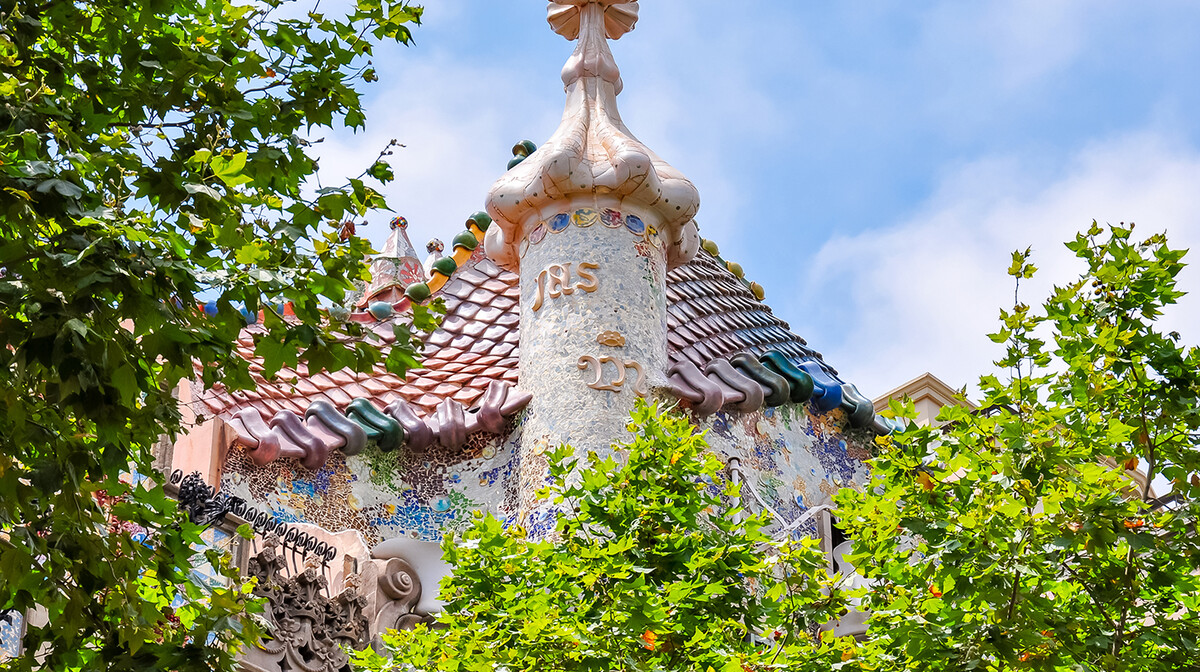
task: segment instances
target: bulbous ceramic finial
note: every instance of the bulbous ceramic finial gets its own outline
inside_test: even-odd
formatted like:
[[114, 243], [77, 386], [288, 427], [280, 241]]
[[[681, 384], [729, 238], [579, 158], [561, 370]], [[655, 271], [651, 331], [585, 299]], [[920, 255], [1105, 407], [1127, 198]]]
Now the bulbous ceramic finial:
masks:
[[639, 7], [637, 0], [567, 0], [563, 2], [549, 2], [548, 13], [548, 21], [555, 32], [572, 41], [579, 37], [581, 23], [582, 7], [589, 4], [596, 4], [603, 7], [605, 36], [610, 39], [618, 39], [635, 28]]
[[486, 208], [497, 224], [487, 231], [484, 251], [499, 264], [514, 270], [520, 267], [519, 245], [530, 229], [572, 201], [589, 202], [599, 208], [630, 208], [652, 217], [667, 246], [667, 262], [671, 268], [689, 261], [698, 249], [699, 238], [693, 218], [699, 207], [699, 195], [693, 183], [647, 148], [624, 126], [616, 106], [616, 97], [622, 87], [619, 71], [606, 40], [618, 38], [632, 30], [638, 18], [637, 0], [567, 0], [548, 4], [548, 21], [556, 32], [578, 43], [562, 72], [567, 98], [563, 119], [554, 136], [498, 180], [489, 192]]

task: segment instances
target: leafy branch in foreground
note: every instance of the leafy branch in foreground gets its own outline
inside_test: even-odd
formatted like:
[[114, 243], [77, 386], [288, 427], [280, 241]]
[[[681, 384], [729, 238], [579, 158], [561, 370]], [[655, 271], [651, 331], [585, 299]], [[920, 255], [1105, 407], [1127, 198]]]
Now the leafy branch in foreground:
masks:
[[518, 523], [506, 525], [485, 513], [459, 538], [448, 538], [443, 548], [454, 569], [440, 592], [446, 605], [435, 627], [386, 634], [387, 658], [369, 650], [358, 655], [357, 662], [365, 670], [720, 670], [730, 672], [774, 668], [826, 670], [852, 646], [852, 640], [814, 640], [811, 629], [840, 615], [847, 597], [826, 573], [826, 559], [816, 540], [806, 537], [794, 542], [776, 542], [764, 530], [768, 518], [729, 508], [740, 488], [722, 478], [723, 467], [685, 416], [639, 402], [630, 427], [634, 437], [606, 455], [589, 454], [582, 460], [566, 445], [549, 454], [551, 486], [542, 493], [558, 514], [554, 535], [532, 539]]
[[[1200, 654], [1200, 537], [1197, 533], [1200, 457], [1196, 449], [1200, 424], [1200, 349], [1179, 346], [1180, 335], [1157, 332], [1154, 320], [1183, 294], [1175, 287], [1185, 251], [1170, 248], [1163, 234], [1136, 241], [1130, 227], [1093, 227], [1067, 245], [1088, 268], [1077, 281], [1055, 290], [1040, 312], [1020, 303], [1002, 314], [1002, 327], [991, 339], [1006, 346], [1005, 356], [996, 363], [1010, 375], [982, 377], [982, 412], [953, 406], [942, 409], [941, 427], [916, 427], [880, 440], [869, 488], [839, 494], [841, 520], [856, 543], [851, 560], [872, 582], [869, 645], [854, 662], [863, 669], [916, 670], [1191, 670]], [[1027, 252], [1014, 254], [1010, 273], [1018, 283], [1036, 273]], [[1156, 476], [1171, 489], [1157, 498], [1151, 495]], [[893, 412], [912, 417], [912, 408], [893, 403]]]
[[[364, 121], [358, 85], [376, 79], [370, 60], [378, 40], [408, 43], [422, 10], [401, 0], [360, 0], [342, 16], [297, 12], [285, 1], [176, 0], [65, 2], [14, 0], [0, 4], [0, 334], [7, 345], [0, 355], [0, 611], [44, 609], [50, 625], [31, 624], [24, 640], [26, 656], [4, 664], [7, 669], [229, 669], [237, 642], [253, 637], [237, 618], [248, 602], [244, 590], [208, 590], [190, 574], [200, 530], [181, 519], [153, 477], [152, 447], [181, 431], [181, 415], [173, 393], [184, 380], [236, 389], [255, 384], [248, 363], [235, 349], [247, 317], [264, 316], [253, 338], [267, 378], [283, 367], [371, 369], [377, 362], [401, 373], [417, 356], [410, 333], [401, 333], [387, 362], [359, 325], [324, 320], [321, 305], [340, 302], [365, 274], [366, 240], [338, 235], [343, 221], [387, 206], [374, 184], [392, 179], [385, 160], [390, 148], [342, 187], [310, 189], [318, 174], [307, 133], [339, 122], [360, 128]], [[275, 307], [290, 303], [296, 319], [284, 319]], [[203, 299], [215, 302], [215, 316], [196, 308]], [[213, 557], [218, 574], [234, 574], [221, 558]]]

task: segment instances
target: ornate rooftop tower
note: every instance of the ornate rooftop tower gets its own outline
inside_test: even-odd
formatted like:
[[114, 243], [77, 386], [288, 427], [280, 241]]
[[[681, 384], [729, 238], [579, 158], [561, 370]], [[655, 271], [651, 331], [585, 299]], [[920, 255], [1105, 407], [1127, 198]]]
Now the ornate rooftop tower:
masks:
[[358, 303], [358, 307], [365, 307], [374, 302], [381, 301], [391, 304], [404, 299], [404, 290], [412, 284], [422, 282], [426, 279], [419, 260], [407, 233], [408, 221], [403, 217], [396, 216], [390, 222], [391, 231], [382, 251], [376, 256], [371, 265], [372, 279]]
[[634, 137], [621, 120], [615, 103], [623, 83], [606, 39], [618, 39], [635, 27], [638, 11], [637, 0], [570, 0], [549, 3], [548, 20], [555, 31], [578, 44], [561, 72], [567, 99], [561, 126], [547, 142], [500, 178], [489, 191], [486, 208], [496, 222], [486, 231], [485, 250], [495, 262], [520, 274], [521, 387], [534, 395], [522, 440], [523, 451], [539, 451], [562, 440], [582, 450], [606, 447], [623, 432], [636, 396], [646, 396], [664, 384], [667, 359], [666, 270], [691, 261], [700, 243], [694, 218], [700, 198], [693, 184]]

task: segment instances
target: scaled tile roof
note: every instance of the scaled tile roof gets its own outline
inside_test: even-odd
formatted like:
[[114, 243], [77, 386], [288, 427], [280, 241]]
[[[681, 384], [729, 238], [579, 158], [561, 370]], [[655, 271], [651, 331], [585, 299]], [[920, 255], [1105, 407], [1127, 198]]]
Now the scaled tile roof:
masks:
[[817, 361], [826, 372], [836, 376], [836, 370], [824, 363], [820, 354], [808, 347], [805, 340], [791, 332], [787, 323], [776, 317], [769, 308], [756, 298], [747, 284], [735, 276], [708, 252], [701, 250], [691, 262], [669, 272], [667, 277], [668, 315], [668, 338], [670, 357], [673, 363], [689, 361], [702, 368], [713, 359], [722, 358], [727, 359], [740, 352], [748, 352], [757, 356], [773, 350], [781, 352], [794, 362]]
[[[309, 375], [303, 370], [282, 369], [271, 382], [257, 374], [262, 368], [253, 355], [253, 336], [262, 330], [256, 326], [246, 328], [237, 350], [250, 361], [257, 389], [230, 392], [218, 388], [202, 394], [195, 411], [227, 418], [248, 407], [270, 416], [284, 409], [303, 415], [313, 402], [325, 401], [343, 410], [356, 398], [366, 398], [382, 407], [398, 399], [408, 402], [418, 413], [431, 414], [443, 399], [453, 399], [470, 409], [494, 380], [516, 385], [517, 377], [518, 278], [483, 257], [480, 249], [446, 284], [437, 295], [443, 297], [448, 309], [441, 327], [426, 340], [424, 368], [409, 371], [405, 380], [387, 371], [380, 363], [371, 374], [356, 374], [348, 371], [326, 372]], [[393, 342], [392, 325], [400, 317], [366, 323], [386, 343]]]
[[[367, 398], [382, 407], [399, 398], [411, 404], [418, 413], [432, 413], [443, 399], [451, 398], [469, 408], [478, 402], [491, 382], [500, 381], [515, 385], [519, 375], [519, 297], [518, 275], [498, 267], [478, 249], [435, 296], [443, 297], [448, 309], [441, 327], [426, 340], [424, 368], [411, 371], [403, 380], [378, 365], [371, 375], [343, 371], [312, 374], [284, 369], [270, 382], [258, 375], [261, 365], [252, 364], [258, 389], [230, 393], [219, 389], [201, 395], [197, 412], [229, 418], [243, 408], [254, 408], [268, 416], [285, 409], [302, 415], [314, 401], [326, 401], [342, 410], [355, 398]], [[837, 372], [822, 361], [821, 355], [813, 350], [749, 290], [746, 285], [706, 252], [700, 251], [693, 261], [668, 273], [668, 343], [672, 363], [690, 361], [702, 370], [711, 359], [727, 359], [741, 351], [756, 355], [779, 350], [795, 363], [813, 362], [835, 377]], [[259, 327], [247, 327], [238, 352], [253, 360], [252, 338]], [[386, 342], [392, 342], [391, 319], [367, 324]]]
[[[441, 326], [425, 340], [423, 368], [410, 371], [403, 380], [379, 364], [371, 374], [325, 371], [309, 376], [305, 370], [281, 370], [271, 382], [260, 376], [262, 367], [253, 354], [253, 337], [262, 329], [253, 325], [244, 330], [238, 353], [250, 360], [257, 389], [228, 392], [218, 388], [201, 394], [193, 409], [199, 414], [221, 417], [230, 422], [242, 443], [255, 449], [263, 463], [282, 457], [295, 457], [318, 466], [331, 449], [360, 450], [363, 438], [393, 440], [418, 448], [434, 443], [457, 448], [472, 431], [496, 431], [503, 419], [522, 409], [531, 397], [515, 389], [519, 376], [519, 277], [486, 258], [480, 245], [433, 295], [443, 299], [448, 309]], [[668, 273], [668, 341], [671, 364], [668, 373], [673, 391], [703, 415], [725, 407], [737, 411], [812, 399], [819, 412], [843, 407], [855, 427], [873, 426], [882, 433], [891, 428], [876, 419], [869, 403], [848, 384], [759, 300], [750, 285], [733, 274], [720, 258], [701, 250], [692, 261]], [[398, 304], [396, 314], [381, 320], [362, 310], [351, 315], [387, 343], [393, 342], [392, 323], [405, 319], [407, 299]], [[337, 418], [342, 414], [355, 421], [348, 425]]]

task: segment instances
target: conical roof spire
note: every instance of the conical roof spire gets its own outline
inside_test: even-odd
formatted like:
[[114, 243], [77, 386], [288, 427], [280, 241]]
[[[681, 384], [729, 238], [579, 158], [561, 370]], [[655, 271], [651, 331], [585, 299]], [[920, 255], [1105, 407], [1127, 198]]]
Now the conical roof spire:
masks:
[[487, 209], [497, 225], [490, 228], [485, 239], [485, 252], [498, 263], [513, 270], [520, 266], [520, 243], [542, 218], [554, 215], [564, 203], [592, 201], [596, 209], [633, 207], [651, 217], [667, 245], [668, 266], [675, 267], [692, 259], [700, 240], [693, 218], [699, 208], [699, 194], [691, 182], [642, 143], [625, 126], [616, 107], [616, 95], [623, 89], [619, 71], [606, 39], [617, 39], [634, 28], [638, 13], [637, 0], [568, 0], [548, 3], [548, 21], [556, 32], [579, 43], [561, 72], [567, 95], [563, 120], [553, 137], [494, 184], [487, 198]]
[[408, 223], [406, 218], [397, 216], [390, 221], [391, 231], [382, 251], [376, 256], [371, 265], [372, 278], [359, 302], [360, 307], [376, 301], [394, 303], [404, 299], [404, 289], [412, 284], [426, 281], [420, 260], [407, 234]]

